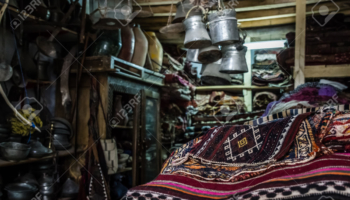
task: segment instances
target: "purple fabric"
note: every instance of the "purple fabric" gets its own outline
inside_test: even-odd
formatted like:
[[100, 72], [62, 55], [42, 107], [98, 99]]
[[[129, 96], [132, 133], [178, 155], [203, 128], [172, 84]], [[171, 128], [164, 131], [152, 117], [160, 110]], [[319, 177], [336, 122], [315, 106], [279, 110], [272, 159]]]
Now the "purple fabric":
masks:
[[327, 96], [331, 97], [335, 95], [338, 92], [333, 88], [335, 87], [329, 86], [323, 86], [319, 89], [318, 94], [320, 96]]
[[279, 103], [279, 101], [273, 101], [268, 104], [264, 113], [261, 117], [264, 117], [268, 115], [269, 111], [272, 107], [273, 105]]

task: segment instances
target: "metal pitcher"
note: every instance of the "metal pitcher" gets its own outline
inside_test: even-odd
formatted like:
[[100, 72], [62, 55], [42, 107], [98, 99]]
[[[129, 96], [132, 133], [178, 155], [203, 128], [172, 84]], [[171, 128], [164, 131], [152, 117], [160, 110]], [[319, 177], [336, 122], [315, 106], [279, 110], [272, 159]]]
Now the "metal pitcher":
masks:
[[[180, 23], [185, 19], [186, 15], [188, 12], [193, 6], [190, 1], [191, 0], [185, 0], [183, 1], [179, 1], [176, 6], [176, 13], [174, 18], [172, 22], [173, 24], [176, 23]], [[188, 15], [190, 16], [197, 15], [201, 15], [203, 14], [201, 10], [199, 9], [193, 11]]]
[[208, 23], [213, 46], [214, 45], [224, 45], [233, 44], [239, 41], [239, 34], [236, 13], [234, 9], [223, 9], [225, 10], [220, 10], [216, 12], [209, 14], [208, 19], [210, 19]]
[[248, 72], [248, 68], [245, 55], [247, 51], [247, 47], [243, 46], [236, 47], [238, 46], [236, 45], [227, 45], [222, 47], [222, 51], [223, 55], [221, 66], [220, 68], [220, 72], [225, 73], [231, 74], [246, 73]]
[[198, 59], [199, 49], [188, 49], [187, 52], [186, 57], [186, 61], [194, 62], [196, 63], [200, 63]]
[[218, 46], [208, 46], [210, 47], [203, 48], [199, 50], [198, 59], [199, 62], [203, 64], [207, 64], [215, 62], [222, 58], [222, 53]]
[[226, 73], [222, 73], [219, 71], [220, 67], [221, 62], [222, 64], [222, 59], [219, 60], [213, 63], [207, 64], [203, 64], [202, 66], [203, 72], [201, 77], [201, 81], [206, 85], [230, 85], [231, 83], [231, 79], [230, 75]]
[[211, 45], [212, 45], [212, 43], [208, 33], [206, 29], [205, 25], [202, 21], [202, 16], [195, 15], [188, 18], [183, 22], [185, 27], [186, 35], [185, 33], [184, 47], [190, 49], [198, 49], [207, 47]]

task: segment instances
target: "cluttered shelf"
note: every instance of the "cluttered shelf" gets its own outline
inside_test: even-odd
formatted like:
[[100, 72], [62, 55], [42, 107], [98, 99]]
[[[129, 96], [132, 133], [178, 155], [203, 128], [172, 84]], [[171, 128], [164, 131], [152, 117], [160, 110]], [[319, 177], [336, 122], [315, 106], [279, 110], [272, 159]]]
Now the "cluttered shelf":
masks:
[[200, 86], [196, 87], [196, 90], [199, 91], [209, 91], [216, 90], [233, 91], [239, 91], [244, 89], [251, 90], [276, 90], [285, 89], [288, 87], [278, 87], [260, 86], [253, 86], [235, 85], [228, 85], [230, 86], [224, 85], [226, 86]]
[[[54, 157], [55, 154], [50, 154], [52, 155], [41, 157], [43, 158], [29, 158], [25, 160], [23, 160], [16, 162], [8, 161], [0, 159], [0, 167], [6, 167], [11, 166], [24, 164], [36, 162], [44, 160], [48, 158], [50, 158]], [[74, 147], [72, 147], [66, 151], [58, 151], [58, 157], [64, 157], [69, 155], [73, 155], [75, 150]], [[84, 152], [84, 149], [79, 148], [78, 147], [77, 152], [80, 153]]]

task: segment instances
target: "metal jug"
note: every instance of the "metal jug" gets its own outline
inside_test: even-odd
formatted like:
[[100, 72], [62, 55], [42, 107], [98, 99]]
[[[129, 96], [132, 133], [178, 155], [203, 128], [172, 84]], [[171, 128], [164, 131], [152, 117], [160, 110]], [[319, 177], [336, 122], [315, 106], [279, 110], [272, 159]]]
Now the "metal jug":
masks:
[[198, 58], [199, 62], [203, 64], [207, 64], [215, 62], [222, 58], [222, 53], [218, 46], [208, 46], [210, 47], [203, 48], [199, 50]]
[[213, 46], [214, 45], [224, 45], [233, 44], [239, 41], [239, 34], [236, 13], [234, 9], [223, 9], [225, 10], [220, 10], [216, 12], [209, 14], [208, 19], [210, 19], [208, 23]]
[[200, 63], [198, 59], [199, 49], [188, 49], [187, 52], [186, 57], [186, 61], [194, 62], [196, 63]]
[[[185, 19], [186, 15], [188, 12], [193, 6], [190, 1], [191, 0], [185, 0], [183, 1], [179, 1], [176, 6], [176, 13], [174, 18], [172, 22], [173, 24], [176, 23], [180, 23]], [[203, 14], [201, 10], [199, 9], [193, 11], [188, 15], [190, 16], [197, 15], [201, 15]]]
[[190, 17], [186, 19], [183, 23], [185, 27], [186, 35], [185, 33], [184, 47], [190, 49], [198, 49], [207, 47], [211, 45], [212, 45], [212, 43], [209, 35], [206, 29], [205, 25], [202, 21], [202, 16], [195, 15]]
[[221, 62], [222, 64], [222, 59], [219, 60], [213, 63], [207, 64], [203, 64], [202, 66], [203, 72], [201, 77], [201, 81], [206, 85], [230, 85], [231, 83], [231, 79], [230, 75], [226, 73], [222, 73], [219, 71], [220, 67]]
[[248, 72], [248, 68], [245, 55], [247, 51], [247, 47], [243, 46], [236, 47], [238, 46], [236, 45], [227, 45], [222, 47], [222, 51], [223, 55], [221, 66], [220, 68], [220, 72], [225, 73], [231, 74], [246, 73]]

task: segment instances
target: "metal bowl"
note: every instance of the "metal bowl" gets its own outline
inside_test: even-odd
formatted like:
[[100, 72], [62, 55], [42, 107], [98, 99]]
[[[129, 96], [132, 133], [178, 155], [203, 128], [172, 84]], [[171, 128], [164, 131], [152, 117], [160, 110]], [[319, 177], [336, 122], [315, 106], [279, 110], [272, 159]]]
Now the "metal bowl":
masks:
[[31, 148], [30, 145], [14, 142], [4, 142], [0, 144], [1, 154], [4, 159], [11, 161], [19, 161], [24, 159], [28, 157], [29, 153]]
[[9, 200], [27, 200], [32, 198], [35, 194], [38, 189], [37, 186], [26, 183], [13, 183], [6, 186], [5, 189], [7, 191]]

